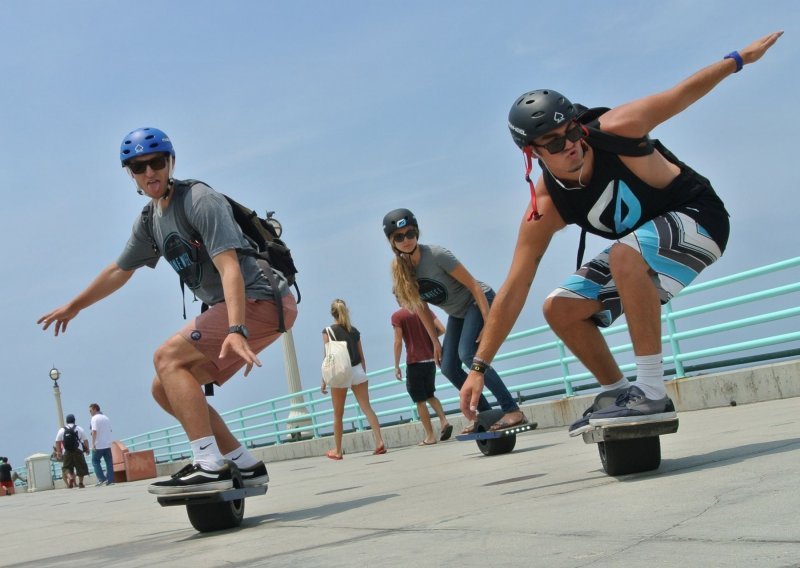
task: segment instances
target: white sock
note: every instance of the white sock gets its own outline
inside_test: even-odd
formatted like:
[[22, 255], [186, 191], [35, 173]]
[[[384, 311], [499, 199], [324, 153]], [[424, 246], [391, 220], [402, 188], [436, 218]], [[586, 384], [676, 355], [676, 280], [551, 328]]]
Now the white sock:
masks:
[[223, 456], [225, 459], [233, 461], [239, 468], [248, 468], [254, 466], [258, 461], [247, 449], [240, 445], [239, 447]]
[[193, 463], [199, 465], [206, 470], [213, 471], [219, 470], [224, 464], [214, 436], [208, 436], [190, 442], [192, 452], [194, 458]]
[[650, 399], [655, 400], [660, 399], [666, 396], [666, 390], [663, 379], [663, 367], [662, 356], [660, 353], [652, 355], [635, 357], [637, 372], [637, 379], [636, 384], [645, 394]]
[[604, 391], [608, 391], [625, 388], [629, 388], [630, 384], [627, 378], [623, 377], [614, 383], [609, 385], [601, 385], [601, 387]]

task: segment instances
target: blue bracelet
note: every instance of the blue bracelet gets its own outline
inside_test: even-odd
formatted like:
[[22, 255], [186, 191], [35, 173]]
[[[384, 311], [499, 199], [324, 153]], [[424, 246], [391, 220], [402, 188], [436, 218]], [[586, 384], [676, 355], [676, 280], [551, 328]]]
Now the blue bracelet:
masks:
[[726, 55], [725, 55], [723, 59], [733, 59], [736, 64], [736, 74], [743, 69], [744, 63], [742, 58], [738, 51], [733, 51]]

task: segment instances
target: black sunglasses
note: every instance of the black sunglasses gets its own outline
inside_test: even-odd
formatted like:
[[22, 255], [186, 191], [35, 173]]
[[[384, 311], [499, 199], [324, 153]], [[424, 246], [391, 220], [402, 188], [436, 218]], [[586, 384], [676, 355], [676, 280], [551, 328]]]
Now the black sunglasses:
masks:
[[401, 233], [396, 233], [392, 235], [392, 239], [394, 243], [400, 243], [407, 239], [416, 239], [419, 234], [417, 230], [412, 228], [405, 232]]
[[572, 126], [567, 129], [564, 135], [555, 138], [542, 145], [534, 144], [536, 146], [544, 148], [551, 154], [556, 154], [561, 152], [566, 148], [566, 141], [575, 142], [585, 137], [587, 133], [582, 125], [576, 122], [574, 122]]
[[167, 164], [167, 157], [163, 154], [145, 161], [129, 162], [127, 166], [133, 174], [143, 174], [146, 170], [147, 166], [149, 166], [155, 171], [164, 169]]

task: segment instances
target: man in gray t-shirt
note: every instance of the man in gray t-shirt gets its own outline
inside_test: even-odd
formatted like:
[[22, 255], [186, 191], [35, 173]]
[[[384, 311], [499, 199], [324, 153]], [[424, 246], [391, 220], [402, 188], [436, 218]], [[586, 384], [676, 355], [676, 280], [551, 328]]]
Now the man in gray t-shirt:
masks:
[[156, 128], [140, 128], [129, 133], [122, 142], [120, 153], [121, 162], [135, 182], [138, 192], [150, 198], [150, 203], [136, 219], [130, 238], [118, 259], [102, 271], [88, 287], [69, 302], [38, 319], [46, 330], [53, 322], [56, 336], [82, 310], [116, 291], [129, 281], [134, 272], [143, 266], [154, 267], [162, 255], [193, 293], [210, 307], [161, 345], [154, 354], [155, 376], [151, 390], [157, 403], [180, 422], [189, 438], [193, 455], [192, 463], [166, 481], [151, 484], [149, 491], [156, 494], [177, 494], [229, 489], [233, 487], [231, 461], [238, 467], [245, 487], [264, 485], [268, 480], [266, 467], [238, 442], [215, 410], [207, 402], [199, 386], [213, 383], [221, 386], [244, 366], [246, 376], [254, 365], [262, 366], [256, 354], [280, 336], [278, 307], [274, 301], [279, 296], [285, 329], [290, 329], [297, 315], [296, 302], [279, 272], [270, 278], [251, 255], [252, 247], [236, 223], [226, 198], [204, 184], [173, 179], [175, 151], [167, 135]]

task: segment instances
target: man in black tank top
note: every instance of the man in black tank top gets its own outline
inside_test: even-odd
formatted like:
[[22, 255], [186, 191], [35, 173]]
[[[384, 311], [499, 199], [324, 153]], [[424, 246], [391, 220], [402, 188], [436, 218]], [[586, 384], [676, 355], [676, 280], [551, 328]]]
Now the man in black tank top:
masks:
[[[606, 250], [584, 265], [545, 300], [544, 314], [551, 327], [604, 388], [586, 412], [570, 426], [570, 435], [578, 435], [592, 425], [666, 419], [676, 414], [663, 382], [660, 307], [721, 256], [728, 239], [728, 214], [707, 179], [681, 162], [658, 141], [649, 140], [648, 133], [707, 94], [725, 78], [760, 59], [783, 33], [776, 31], [698, 71], [671, 89], [611, 109], [590, 113], [553, 90], [535, 90], [518, 97], [510, 111], [508, 124], [512, 137], [525, 155], [532, 202], [521, 223], [511, 270], [491, 308], [475, 360], [482, 364], [490, 363], [520, 314], [539, 264], [554, 234], [568, 224], [577, 224], [587, 231], [615, 241]], [[609, 326], [621, 313], [624, 305], [636, 360], [637, 382], [632, 387], [624, 377], [597, 326]], [[472, 371], [461, 390], [461, 410], [472, 418], [483, 386], [483, 374]], [[536, 158], [543, 171], [535, 184], [529, 177]]]

